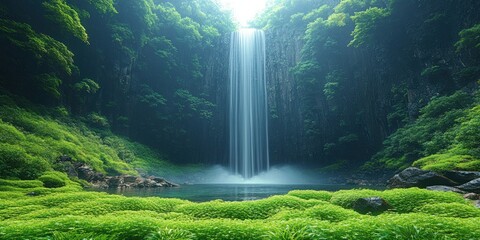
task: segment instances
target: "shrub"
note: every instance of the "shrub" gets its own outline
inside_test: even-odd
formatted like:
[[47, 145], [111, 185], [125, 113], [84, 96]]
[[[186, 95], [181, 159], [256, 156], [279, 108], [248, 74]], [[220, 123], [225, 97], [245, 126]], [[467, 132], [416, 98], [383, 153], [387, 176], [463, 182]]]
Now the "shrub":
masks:
[[52, 172], [47, 172], [38, 178], [42, 183], [43, 181], [43, 185], [48, 188], [57, 188], [61, 187], [66, 186], [66, 182], [68, 179], [68, 177], [63, 173], [51, 171]]
[[15, 145], [5, 144], [1, 143], [0, 146], [0, 175], [4, 178], [34, 179], [40, 175], [43, 172], [48, 169], [48, 163], [39, 158], [33, 157], [27, 154], [24, 149], [20, 147]]

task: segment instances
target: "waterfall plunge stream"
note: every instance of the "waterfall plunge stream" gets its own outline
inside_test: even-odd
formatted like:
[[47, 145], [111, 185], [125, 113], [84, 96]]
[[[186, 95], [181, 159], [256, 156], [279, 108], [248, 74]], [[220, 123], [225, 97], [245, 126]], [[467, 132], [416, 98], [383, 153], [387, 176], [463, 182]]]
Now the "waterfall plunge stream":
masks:
[[268, 121], [266, 85], [265, 68], [265, 36], [263, 31], [252, 29], [242, 29], [231, 34], [230, 55], [229, 119], [229, 149], [230, 167], [233, 174], [241, 175], [244, 179], [248, 179], [260, 173], [269, 169], [268, 136]]

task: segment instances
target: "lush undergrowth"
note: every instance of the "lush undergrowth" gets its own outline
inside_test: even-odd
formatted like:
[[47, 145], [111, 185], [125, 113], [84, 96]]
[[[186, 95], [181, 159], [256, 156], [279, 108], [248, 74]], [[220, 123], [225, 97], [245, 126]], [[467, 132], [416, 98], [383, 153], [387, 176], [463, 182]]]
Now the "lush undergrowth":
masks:
[[407, 125], [388, 137], [384, 144], [384, 149], [375, 156], [373, 161], [367, 163], [362, 170], [367, 171], [376, 171], [384, 169], [395, 170], [405, 168], [412, 165], [429, 170], [472, 170], [477, 171], [480, 167], [480, 98], [479, 93], [471, 94], [460, 91], [449, 96], [439, 97], [434, 99], [420, 111], [421, 114], [417, 120]]
[[[197, 203], [177, 199], [147, 198], [127, 197], [102, 193], [81, 191], [77, 183], [67, 182], [65, 186], [54, 188], [44, 188], [39, 180], [24, 181], [0, 180], [0, 239], [242, 239], [434, 239], [480, 239], [480, 231], [478, 224], [480, 217], [480, 210], [457, 194], [431, 191], [413, 188], [382, 191], [368, 190], [344, 190], [336, 192], [316, 191], [292, 191], [286, 195], [271, 197], [263, 200], [240, 202], [226, 202], [218, 200], [209, 202]], [[351, 209], [353, 202], [359, 197], [380, 196], [393, 206], [391, 210], [376, 216], [358, 213]]]
[[24, 179], [35, 179], [46, 172], [60, 168], [57, 163], [60, 156], [69, 156], [75, 161], [85, 163], [91, 166], [97, 171], [109, 174], [138, 174], [138, 170], [145, 171], [152, 174], [154, 169], [156, 174], [161, 175], [168, 173], [173, 174], [180, 169], [167, 161], [158, 153], [143, 145], [128, 140], [113, 134], [106, 128], [99, 128], [102, 118], [99, 114], [94, 118], [84, 117], [84, 121], [74, 120], [65, 108], [46, 108], [33, 105], [28, 102], [6, 95], [0, 95], [0, 174], [3, 178]]

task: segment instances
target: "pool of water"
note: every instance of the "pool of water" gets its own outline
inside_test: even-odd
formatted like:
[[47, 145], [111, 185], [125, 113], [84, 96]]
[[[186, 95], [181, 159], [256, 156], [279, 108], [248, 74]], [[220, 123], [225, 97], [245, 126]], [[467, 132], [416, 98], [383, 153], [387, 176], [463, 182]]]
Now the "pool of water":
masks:
[[[198, 202], [211, 201], [209, 200], [221, 199], [227, 201], [241, 201], [262, 199], [274, 195], [281, 195], [293, 190], [322, 190], [335, 191], [343, 189], [361, 188], [359, 186], [349, 185], [299, 185], [253, 184], [196, 184], [194, 185], [181, 185], [180, 187], [168, 188], [132, 189], [114, 189], [98, 190], [100, 191], [127, 196], [140, 196], [145, 197], [154, 196], [166, 198], [178, 198]], [[381, 187], [370, 187], [368, 188], [381, 189]]]

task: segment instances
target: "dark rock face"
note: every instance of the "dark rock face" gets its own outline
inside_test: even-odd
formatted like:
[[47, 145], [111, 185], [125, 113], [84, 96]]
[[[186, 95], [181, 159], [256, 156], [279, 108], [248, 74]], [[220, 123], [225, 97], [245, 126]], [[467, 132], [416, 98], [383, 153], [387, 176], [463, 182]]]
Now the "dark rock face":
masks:
[[429, 186], [425, 188], [428, 190], [438, 191], [447, 192], [453, 192], [461, 194], [466, 194], [466, 192], [454, 187], [438, 185], [434, 185], [436, 186]]
[[458, 188], [465, 191], [469, 192], [480, 193], [480, 178], [478, 178], [471, 181], [456, 187]]
[[471, 181], [475, 179], [480, 178], [480, 172], [470, 171], [446, 171], [442, 173], [442, 175], [456, 182], [461, 183], [465, 183]]
[[379, 197], [370, 197], [368, 198], [361, 198], [356, 200], [353, 205], [353, 210], [354, 210], [362, 214], [371, 214], [376, 215], [388, 210], [389, 209], [391, 209], [391, 206], [383, 199]]
[[424, 188], [428, 186], [441, 185], [449, 186], [453, 186], [457, 185], [457, 183], [447, 178], [432, 171], [427, 171], [419, 169], [414, 167], [410, 167], [397, 174], [388, 181], [388, 188], [402, 188], [417, 187]]

